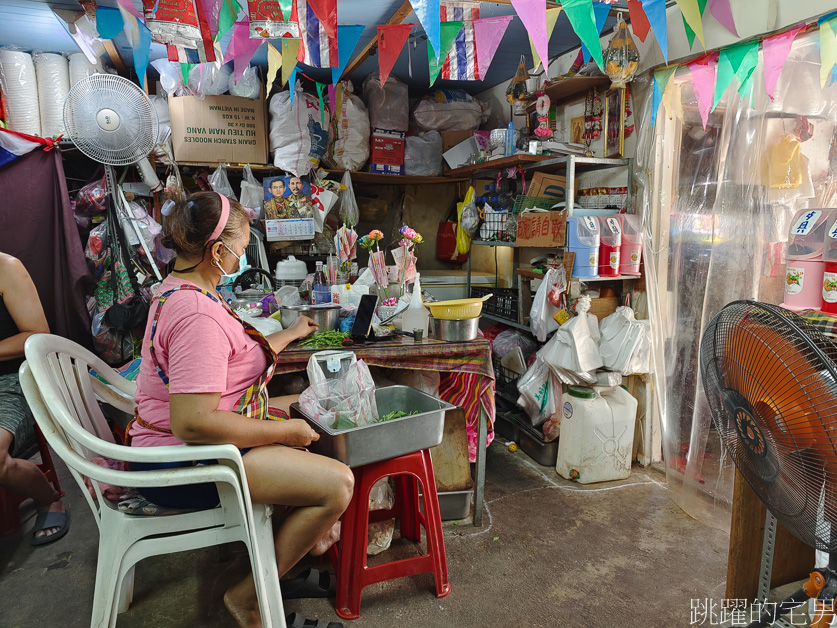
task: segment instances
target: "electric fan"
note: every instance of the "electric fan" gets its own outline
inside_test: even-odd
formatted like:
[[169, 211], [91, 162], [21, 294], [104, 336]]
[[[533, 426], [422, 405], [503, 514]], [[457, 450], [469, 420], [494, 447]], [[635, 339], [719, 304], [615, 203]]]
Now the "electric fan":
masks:
[[79, 81], [71, 88], [64, 102], [63, 116], [66, 134], [83, 154], [105, 165], [106, 182], [121, 221], [127, 220], [132, 226], [158, 280], [162, 278], [121, 189], [117, 186], [113, 166], [136, 164], [143, 178], [153, 190], [159, 182], [146, 156], [154, 150], [158, 134], [158, 119], [153, 105], [146, 94], [130, 80], [112, 74], [95, 74]]
[[700, 354], [701, 377], [714, 423], [725, 446], [739, 471], [777, 520], [802, 541], [829, 554], [829, 567], [814, 572], [804, 587], [750, 626], [766, 626], [812, 597], [817, 597], [817, 611], [812, 626], [829, 626], [834, 614], [833, 601], [837, 594], [837, 528], [837, 477], [837, 345], [806, 320], [782, 308], [753, 301], [736, 301], [726, 306], [712, 319], [703, 333]]

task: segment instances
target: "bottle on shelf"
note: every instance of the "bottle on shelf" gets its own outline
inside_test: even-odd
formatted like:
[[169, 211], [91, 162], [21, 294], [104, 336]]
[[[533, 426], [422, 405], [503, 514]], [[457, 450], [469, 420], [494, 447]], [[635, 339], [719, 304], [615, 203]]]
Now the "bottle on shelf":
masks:
[[421, 329], [424, 337], [427, 337], [429, 322], [429, 314], [424, 306], [421, 294], [420, 274], [416, 272], [416, 277], [410, 302], [402, 317], [402, 329], [406, 332], [411, 332], [416, 329]]
[[326, 304], [331, 302], [331, 290], [323, 271], [323, 262], [317, 260], [311, 293], [311, 305], [322, 304]]

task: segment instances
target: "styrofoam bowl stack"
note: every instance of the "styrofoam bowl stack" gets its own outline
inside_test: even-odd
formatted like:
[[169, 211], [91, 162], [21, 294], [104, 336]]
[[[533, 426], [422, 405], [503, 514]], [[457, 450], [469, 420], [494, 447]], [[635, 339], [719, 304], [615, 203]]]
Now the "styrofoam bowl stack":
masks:
[[29, 53], [8, 49], [0, 49], [0, 70], [2, 70], [3, 88], [6, 100], [9, 126], [12, 130], [26, 134], [40, 136], [41, 132], [38, 92], [36, 77], [36, 72], [32, 57]]
[[90, 63], [86, 56], [82, 53], [74, 53], [69, 56], [69, 83], [71, 87], [80, 80], [97, 73], [102, 72], [97, 66]]
[[36, 70], [41, 123], [42, 137], [52, 137], [61, 135], [65, 133], [63, 118], [63, 105], [70, 88], [69, 67], [67, 59], [63, 55], [48, 53], [35, 53], [33, 57]]

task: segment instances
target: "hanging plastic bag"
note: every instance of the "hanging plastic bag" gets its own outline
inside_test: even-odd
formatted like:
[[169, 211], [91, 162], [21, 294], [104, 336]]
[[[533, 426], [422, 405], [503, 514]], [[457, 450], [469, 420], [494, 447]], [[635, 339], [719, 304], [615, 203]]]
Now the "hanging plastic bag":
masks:
[[248, 66], [244, 71], [240, 79], [236, 82], [234, 73], [230, 73], [228, 77], [228, 88], [231, 95], [234, 96], [252, 99], [260, 98], [261, 90], [261, 83], [256, 66]]
[[202, 63], [194, 66], [189, 72], [187, 86], [191, 93], [201, 99], [207, 96], [216, 96], [224, 94], [228, 91], [231, 79], [232, 69], [229, 64], [225, 64], [218, 67], [214, 64], [210, 63]]
[[216, 169], [209, 178], [209, 183], [213, 191], [223, 195], [232, 200], [237, 200], [237, 196], [235, 195], [227, 175], [226, 169], [228, 164], [224, 163], [220, 163]]
[[590, 298], [582, 295], [575, 306], [579, 314], [560, 326], [548, 348], [542, 349], [544, 360], [550, 365], [579, 373], [589, 373], [602, 366], [602, 360], [598, 348], [599, 332], [596, 317], [588, 313], [590, 306]]
[[526, 67], [525, 57], [521, 55], [519, 64], [515, 75], [510, 81], [506, 89], [506, 96], [507, 100], [510, 104], [517, 105], [521, 104], [521, 100], [526, 94], [526, 82], [530, 77]]
[[162, 58], [151, 61], [151, 66], [158, 71], [160, 78], [160, 84], [169, 97], [182, 95], [184, 88], [183, 74], [179, 63], [172, 62], [165, 58]]
[[346, 171], [341, 180], [341, 184], [346, 187], [339, 193], [340, 209], [340, 217], [343, 223], [349, 227], [354, 227], [359, 222], [359, 211], [354, 191], [350, 172]]
[[[560, 277], [558, 270], [550, 267], [545, 275], [535, 295], [530, 312], [530, 328], [532, 332], [540, 342], [545, 342], [549, 333], [557, 330], [559, 326], [552, 316], [559, 310], [547, 296], [559, 285]], [[566, 279], [564, 274], [564, 286], [566, 289]], [[563, 274], [563, 266], [561, 270]]]
[[533, 425], [539, 425], [548, 419], [559, 410], [561, 402], [561, 384], [544, 361], [539, 356], [522, 377], [518, 380], [517, 387], [520, 394], [518, 404], [525, 409]]
[[462, 227], [462, 217], [465, 206], [473, 202], [475, 195], [475, 191], [472, 185], [467, 191], [465, 197], [462, 202], [457, 203], [457, 227], [456, 234], [457, 252], [463, 255], [469, 252], [471, 244], [471, 237], [467, 231]]
[[262, 185], [255, 177], [249, 164], [246, 164], [243, 169], [241, 187], [240, 204], [255, 214], [255, 217], [250, 220], [258, 219], [261, 215], [263, 210], [264, 192]]
[[626, 307], [618, 307], [615, 312], [601, 321], [601, 337], [599, 343], [600, 354], [605, 368], [627, 375], [646, 372], [648, 368], [648, 357], [650, 353], [650, 336], [648, 326], [645, 322], [635, 320], [633, 309]]

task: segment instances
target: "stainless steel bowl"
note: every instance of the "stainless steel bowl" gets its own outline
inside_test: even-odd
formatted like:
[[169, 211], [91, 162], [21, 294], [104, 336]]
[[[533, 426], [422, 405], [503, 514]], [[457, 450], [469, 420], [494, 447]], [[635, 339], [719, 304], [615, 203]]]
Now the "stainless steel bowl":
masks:
[[439, 319], [430, 317], [430, 329], [433, 336], [436, 340], [442, 340], [452, 342], [462, 342], [474, 340], [478, 337], [479, 317], [464, 319]]
[[319, 326], [319, 331], [331, 331], [337, 329], [339, 322], [340, 305], [334, 304], [322, 304], [320, 305], [308, 305], [280, 306], [281, 317], [281, 321], [284, 328], [288, 328], [301, 313], [314, 320]]

